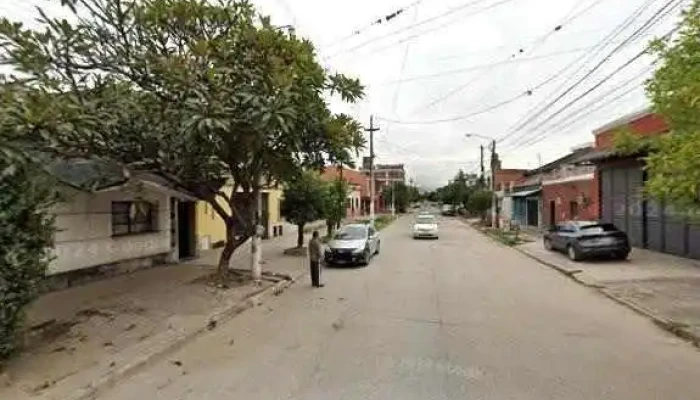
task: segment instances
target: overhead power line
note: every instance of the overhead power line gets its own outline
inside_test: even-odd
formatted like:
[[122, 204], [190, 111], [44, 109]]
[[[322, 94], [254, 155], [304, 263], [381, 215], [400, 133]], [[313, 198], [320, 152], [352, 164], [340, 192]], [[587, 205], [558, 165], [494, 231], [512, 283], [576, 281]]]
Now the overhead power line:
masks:
[[[500, 142], [511, 136], [533, 121], [548, 110], [576, 88], [607, 62], [625, 46], [639, 36], [643, 32], [655, 24], [672, 10], [668, 8], [680, 5], [679, 0], [671, 0], [658, 10], [637, 29], [611, 51], [582, 77], [572, 84], [562, 93], [549, 102], [546, 106], [513, 129], [507, 134], [497, 140]], [[596, 89], [615, 74], [643, 56], [647, 52], [648, 46], [638, 54], [620, 67], [582, 95], [579, 96], [555, 113], [537, 125], [532, 130], [536, 129], [570, 106], [575, 103], [589, 93]], [[663, 13], [668, 10], [666, 14]]]
[[531, 61], [540, 60], [567, 54], [577, 53], [591, 49], [593, 47], [580, 47], [536, 56], [524, 58], [503, 60], [484, 64], [454, 69], [432, 74], [419, 75], [395, 80], [372, 84], [369, 86], [382, 85], [382, 86], [387, 85], [441, 77], [460, 74], [494, 67], [502, 65], [515, 64]]
[[[410, 25], [407, 27], [401, 28], [382, 36], [365, 41], [348, 49], [341, 50], [327, 57], [329, 58], [334, 58], [342, 54], [351, 53], [370, 44], [402, 33], [403, 32], [422, 26], [431, 22], [454, 14], [473, 6], [490, 1], [488, 0], [472, 0], [452, 8], [442, 13]], [[512, 0], [504, 0], [507, 1], [514, 1]]]
[[[609, 104], [621, 98], [639, 88], [639, 79], [651, 71], [654, 66], [649, 66], [636, 74], [631, 78], [601, 94], [567, 115], [558, 121], [548, 126], [544, 131], [540, 132], [536, 135], [521, 142], [514, 142], [504, 146], [507, 148], [518, 148], [529, 147], [566, 128], [578, 122], [583, 118], [591, 114]], [[637, 83], [629, 88], [621, 92], [620, 91], [632, 83]]]
[[[595, 7], [603, 1], [601, 0], [596, 0], [587, 7], [575, 14], [574, 13], [579, 4], [575, 4], [573, 7], [560, 23], [543, 35], [535, 39], [533, 46], [527, 52], [535, 52], [539, 47], [545, 43], [547, 39], [555, 33], [559, 32], [570, 23]], [[477, 75], [464, 84], [457, 87], [443, 95], [433, 100], [427, 104], [418, 108], [414, 112], [414, 114], [424, 111], [439, 103], [444, 101], [454, 95], [460, 93], [467, 88], [472, 86], [476, 82], [492, 71], [486, 70], [485, 71]], [[520, 48], [519, 53], [521, 54], [525, 52], [524, 48]], [[514, 57], [517, 55], [514, 54], [509, 57]], [[580, 49], [584, 51], [588, 49]], [[578, 49], [573, 50], [578, 51]]]
[[350, 34], [321, 47], [332, 47], [345, 42], [350, 39], [363, 33], [376, 26], [386, 24], [396, 19], [396, 18], [410, 9], [417, 6], [425, 0], [418, 0], [399, 8], [381, 17], [375, 18], [370, 22], [356, 29]]

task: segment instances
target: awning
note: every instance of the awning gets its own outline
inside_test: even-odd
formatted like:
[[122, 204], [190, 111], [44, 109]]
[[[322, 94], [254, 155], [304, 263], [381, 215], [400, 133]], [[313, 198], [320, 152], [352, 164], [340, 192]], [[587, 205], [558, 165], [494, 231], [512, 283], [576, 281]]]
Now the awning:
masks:
[[535, 190], [524, 191], [511, 193], [511, 197], [528, 197], [530, 196], [538, 193], [541, 192], [541, 189], [533, 189]]

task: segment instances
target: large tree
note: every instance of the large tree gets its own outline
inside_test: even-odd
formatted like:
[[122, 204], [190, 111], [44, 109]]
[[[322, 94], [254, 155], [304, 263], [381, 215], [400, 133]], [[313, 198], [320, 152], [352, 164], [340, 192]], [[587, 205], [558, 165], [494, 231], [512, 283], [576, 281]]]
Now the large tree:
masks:
[[324, 206], [326, 191], [326, 184], [320, 178], [318, 174], [312, 171], [301, 173], [298, 177], [289, 180], [284, 191], [283, 200], [281, 206], [281, 214], [290, 222], [296, 225], [298, 230], [297, 244], [297, 248], [302, 248], [304, 244], [304, 228], [307, 223], [319, 220], [323, 217]]
[[[652, 51], [657, 57], [657, 69], [647, 85], [647, 93], [653, 104], [655, 111], [662, 115], [670, 126], [671, 134], [649, 142], [637, 140], [637, 145], [643, 145], [649, 154], [646, 159], [648, 166], [648, 174], [647, 191], [652, 195], [689, 211], [700, 211], [700, 130], [700, 0], [693, 0], [692, 4], [685, 10], [677, 32], [673, 36], [653, 42]], [[621, 148], [630, 150], [628, 139]]]
[[[18, 126], [64, 157], [105, 157], [123, 162], [128, 167], [156, 172], [210, 204], [227, 225], [227, 240], [219, 261], [219, 271], [224, 272], [235, 249], [252, 236], [257, 257], [260, 190], [265, 186], [297, 174], [302, 167], [320, 167], [328, 162], [349, 162], [350, 150], [363, 146], [360, 124], [345, 115], [332, 115], [325, 99], [333, 94], [351, 102], [360, 98], [364, 90], [357, 80], [330, 73], [318, 64], [312, 43], [296, 36], [293, 30], [273, 26], [268, 18], [259, 16], [247, 0], [60, 0], [73, 12], [72, 22], [41, 15], [41, 29], [32, 30], [4, 19], [0, 23], [0, 38], [3, 43], [2, 59], [18, 72], [10, 80], [21, 83], [26, 91], [19, 98], [26, 112], [17, 117]], [[231, 184], [235, 195], [228, 195], [221, 186]], [[254, 273], [259, 274], [259, 263], [253, 258]]]

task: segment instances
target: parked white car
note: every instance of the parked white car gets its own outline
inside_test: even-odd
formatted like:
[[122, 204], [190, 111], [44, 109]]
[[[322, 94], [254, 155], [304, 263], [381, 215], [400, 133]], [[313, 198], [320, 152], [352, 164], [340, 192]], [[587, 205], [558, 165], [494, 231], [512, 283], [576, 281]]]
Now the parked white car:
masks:
[[427, 238], [438, 239], [439, 235], [439, 231], [437, 219], [434, 215], [426, 214], [421, 214], [416, 217], [415, 222], [413, 226], [413, 236], [415, 239], [422, 238]]

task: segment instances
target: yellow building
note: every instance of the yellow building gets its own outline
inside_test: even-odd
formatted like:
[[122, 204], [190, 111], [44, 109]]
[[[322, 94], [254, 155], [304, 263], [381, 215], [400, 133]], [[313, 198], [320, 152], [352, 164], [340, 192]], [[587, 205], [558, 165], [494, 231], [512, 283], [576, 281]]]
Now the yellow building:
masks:
[[[226, 228], [224, 222], [209, 203], [202, 201], [198, 201], [196, 208], [196, 230], [197, 242], [200, 250], [205, 250], [210, 249], [226, 239]], [[262, 207], [263, 225], [265, 229], [264, 238], [274, 237], [282, 234], [282, 221], [280, 208], [282, 196], [282, 190], [278, 188], [271, 188], [262, 190]], [[232, 186], [226, 186], [222, 189], [226, 195], [231, 196]]]

